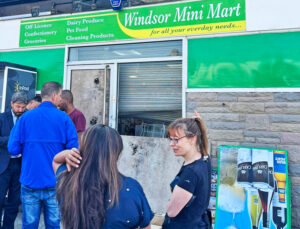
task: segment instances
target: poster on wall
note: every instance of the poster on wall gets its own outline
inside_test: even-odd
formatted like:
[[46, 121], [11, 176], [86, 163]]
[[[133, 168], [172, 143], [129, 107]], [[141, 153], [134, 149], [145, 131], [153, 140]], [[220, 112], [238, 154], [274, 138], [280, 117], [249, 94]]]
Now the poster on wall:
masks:
[[211, 174], [211, 188], [210, 199], [208, 208], [211, 213], [211, 217], [212, 227], [210, 228], [214, 229], [215, 228], [214, 223], [215, 225], [215, 220], [216, 204], [216, 200], [217, 182], [217, 171], [216, 169], [212, 169]]
[[35, 95], [36, 87], [37, 73], [36, 71], [32, 71], [10, 67], [6, 67], [5, 73], [4, 76], [4, 80], [2, 102], [2, 109], [1, 107], [2, 112], [11, 109], [10, 100], [11, 102], [12, 95], [16, 92], [23, 92], [27, 94], [29, 100], [33, 98]]
[[286, 229], [290, 228], [291, 221], [290, 214], [290, 193], [287, 163], [287, 151], [283, 150], [254, 148], [231, 146], [220, 146], [219, 153], [219, 166], [217, 196], [216, 217], [215, 229], [261, 229], [265, 228], [276, 229]]

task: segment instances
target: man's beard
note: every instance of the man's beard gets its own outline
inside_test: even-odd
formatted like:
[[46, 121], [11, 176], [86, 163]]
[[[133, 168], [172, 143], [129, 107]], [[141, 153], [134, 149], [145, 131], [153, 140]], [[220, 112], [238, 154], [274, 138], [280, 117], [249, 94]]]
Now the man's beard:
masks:
[[24, 112], [14, 112], [15, 116], [19, 118]]

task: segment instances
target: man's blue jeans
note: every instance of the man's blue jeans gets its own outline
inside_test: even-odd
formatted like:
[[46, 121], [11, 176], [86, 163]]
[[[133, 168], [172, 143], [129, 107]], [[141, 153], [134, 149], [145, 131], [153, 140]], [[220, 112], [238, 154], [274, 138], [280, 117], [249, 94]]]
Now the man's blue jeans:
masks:
[[60, 216], [58, 207], [56, 199], [56, 188], [38, 189], [31, 189], [22, 185], [21, 188], [21, 197], [23, 213], [22, 222], [22, 229], [38, 229], [39, 222], [41, 210], [42, 205], [44, 208], [44, 220], [46, 229], [60, 229]]

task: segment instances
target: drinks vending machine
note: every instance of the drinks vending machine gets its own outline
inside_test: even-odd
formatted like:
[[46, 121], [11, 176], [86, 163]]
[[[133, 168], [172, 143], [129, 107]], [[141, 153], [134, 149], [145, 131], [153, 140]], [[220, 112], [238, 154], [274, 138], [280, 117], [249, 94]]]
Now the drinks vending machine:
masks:
[[290, 193], [287, 163], [287, 151], [283, 150], [266, 149], [234, 146], [220, 146], [219, 158], [218, 181], [217, 190], [216, 223], [215, 228], [220, 229], [228, 228], [233, 229], [262, 229], [266, 228], [273, 229], [286, 229], [290, 228], [291, 221], [290, 212]]

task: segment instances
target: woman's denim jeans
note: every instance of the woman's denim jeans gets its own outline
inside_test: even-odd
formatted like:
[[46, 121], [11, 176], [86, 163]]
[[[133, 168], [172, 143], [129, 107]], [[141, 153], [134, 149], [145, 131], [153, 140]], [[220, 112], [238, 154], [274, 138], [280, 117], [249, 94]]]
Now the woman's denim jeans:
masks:
[[46, 229], [60, 229], [60, 216], [58, 207], [56, 199], [56, 188], [38, 189], [31, 189], [22, 185], [21, 188], [21, 197], [23, 213], [22, 222], [22, 229], [38, 229], [39, 222], [41, 210], [42, 205], [44, 209], [44, 220]]

